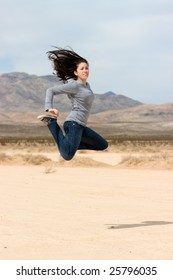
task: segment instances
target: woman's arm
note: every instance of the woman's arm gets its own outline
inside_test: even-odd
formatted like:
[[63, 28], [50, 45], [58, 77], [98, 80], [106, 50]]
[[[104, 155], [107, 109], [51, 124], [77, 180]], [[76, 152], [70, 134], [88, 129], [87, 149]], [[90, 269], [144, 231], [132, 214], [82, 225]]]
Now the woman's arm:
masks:
[[[50, 112], [50, 108], [51, 110], [53, 107], [53, 99], [54, 95], [63, 94], [76, 94], [77, 92], [77, 85], [76, 81], [71, 81], [73, 82], [69, 82], [69, 83], [57, 86], [47, 89], [46, 93], [45, 104], [45, 110]], [[55, 110], [57, 109], [52, 109]]]

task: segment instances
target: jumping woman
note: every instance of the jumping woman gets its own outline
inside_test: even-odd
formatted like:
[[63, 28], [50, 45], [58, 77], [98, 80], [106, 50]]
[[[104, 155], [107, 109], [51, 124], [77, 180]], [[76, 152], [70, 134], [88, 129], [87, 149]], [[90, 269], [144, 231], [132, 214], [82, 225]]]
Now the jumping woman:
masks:
[[[55, 48], [55, 50], [47, 52], [49, 60], [53, 62], [53, 66], [55, 73], [59, 79], [63, 81], [63, 84], [47, 89], [45, 101], [45, 111], [49, 113], [37, 117], [47, 125], [58, 147], [61, 156], [66, 160], [71, 160], [74, 156], [77, 150], [83, 149], [92, 150], [105, 150], [108, 146], [107, 141], [93, 130], [86, 126], [92, 104], [94, 99], [94, 95], [87, 80], [89, 73], [89, 65], [87, 60], [70, 49]], [[63, 127], [64, 131], [61, 129], [57, 122], [57, 118], [59, 114], [59, 111], [53, 107], [53, 97], [60, 94], [66, 94], [70, 100], [72, 107], [71, 111], [65, 120]]]

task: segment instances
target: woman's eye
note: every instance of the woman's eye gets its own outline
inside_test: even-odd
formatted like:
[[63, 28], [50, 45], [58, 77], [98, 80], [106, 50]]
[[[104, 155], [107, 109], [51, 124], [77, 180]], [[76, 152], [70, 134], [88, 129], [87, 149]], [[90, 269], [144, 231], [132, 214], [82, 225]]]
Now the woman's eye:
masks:
[[84, 68], [85, 67], [78, 69], [81, 71], [90, 69], [88, 67]]

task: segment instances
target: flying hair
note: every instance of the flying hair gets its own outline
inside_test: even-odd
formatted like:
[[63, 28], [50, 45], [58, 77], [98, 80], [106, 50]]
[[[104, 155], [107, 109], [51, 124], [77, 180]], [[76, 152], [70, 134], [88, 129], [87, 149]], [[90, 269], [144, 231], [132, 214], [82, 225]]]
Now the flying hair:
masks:
[[84, 62], [88, 64], [88, 61], [84, 58], [80, 56], [76, 53], [70, 48], [69, 49], [65, 49], [57, 47], [55, 47], [55, 49], [47, 52], [49, 60], [52, 61], [53, 64], [54, 74], [58, 76], [57, 77], [65, 83], [70, 79], [77, 79], [76, 74], [75, 76], [74, 72], [77, 68], [78, 65], [82, 62]]

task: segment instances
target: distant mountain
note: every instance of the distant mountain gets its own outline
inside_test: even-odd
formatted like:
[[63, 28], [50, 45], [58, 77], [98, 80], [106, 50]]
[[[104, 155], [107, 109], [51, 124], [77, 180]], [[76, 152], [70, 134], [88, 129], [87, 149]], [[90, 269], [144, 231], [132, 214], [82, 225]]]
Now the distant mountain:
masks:
[[[61, 82], [57, 81], [57, 77], [52, 75], [42, 76], [31, 75], [24, 73], [14, 72], [0, 75], [0, 96], [1, 100], [0, 105], [1, 118], [3, 114], [9, 114], [10, 112], [14, 112], [19, 113], [23, 112], [27, 113], [32, 112], [39, 112], [44, 111], [44, 105], [45, 95], [46, 89], [54, 86]], [[93, 104], [92, 111], [91, 113], [98, 113], [107, 111], [120, 109], [138, 106], [142, 104], [141, 102], [134, 100], [123, 95], [119, 95], [112, 92], [113, 91], [109, 91], [103, 94], [95, 94], [95, 100]], [[65, 112], [69, 111], [71, 107], [69, 99], [66, 95], [59, 95], [54, 98], [54, 106], [58, 108], [61, 112]]]
[[[37, 122], [37, 115], [44, 112], [44, 107], [45, 93], [47, 89], [56, 85], [59, 83], [56, 76], [51, 75], [43, 76], [29, 75], [25, 73], [14, 72], [6, 74], [0, 75], [0, 123], [19, 123], [23, 122], [28, 123], [33, 123]], [[143, 123], [156, 122], [164, 123], [164, 129], [165, 125], [169, 131], [173, 126], [173, 103], [159, 105], [149, 104], [145, 104], [122, 95], [117, 94], [111, 91], [107, 91], [106, 93], [100, 94], [95, 93], [95, 99], [92, 108], [92, 113], [89, 119], [89, 122], [105, 124], [130, 123], [130, 122]], [[59, 95], [54, 98], [54, 106], [59, 109], [61, 113], [60, 122], [62, 121], [69, 111], [71, 107], [70, 101], [66, 95]]]
[[97, 120], [97, 122], [109, 123], [128, 122], [171, 122], [173, 125], [173, 103], [169, 103], [167, 104], [156, 105], [154, 104], [143, 104], [139, 106], [117, 110], [111, 110], [104, 112], [97, 113], [91, 116], [92, 120]]

